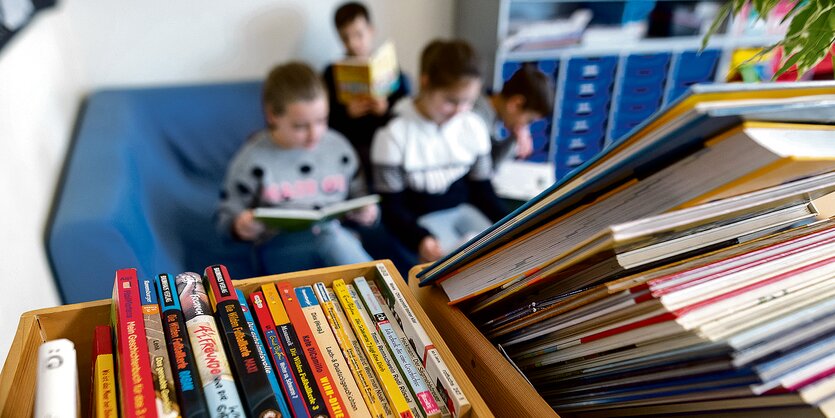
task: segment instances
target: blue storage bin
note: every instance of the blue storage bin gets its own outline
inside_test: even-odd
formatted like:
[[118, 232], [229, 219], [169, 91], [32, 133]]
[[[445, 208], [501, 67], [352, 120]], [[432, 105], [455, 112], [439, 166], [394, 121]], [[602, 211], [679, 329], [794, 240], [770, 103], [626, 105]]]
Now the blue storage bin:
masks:
[[569, 118], [561, 119], [559, 123], [559, 135], [591, 134], [597, 131], [601, 132], [605, 132], [606, 115], [595, 115], [597, 116], [592, 116], [577, 118]]
[[660, 53], [640, 54], [632, 54], [627, 57], [625, 63], [627, 70], [631, 69], [650, 68], [666, 68], [670, 61], [671, 57], [671, 53], [665, 52]]
[[589, 149], [581, 152], [573, 152], [567, 153], [557, 152], [556, 157], [556, 172], [557, 178], [561, 178], [591, 159], [599, 153], [601, 149]]
[[661, 77], [662, 81], [666, 78], [667, 72], [667, 67], [634, 67], [632, 68], [626, 68], [623, 73], [626, 79], [631, 79], [649, 77]]
[[564, 98], [570, 100], [581, 100], [593, 98], [605, 98], [606, 101], [611, 95], [611, 91], [613, 80], [611, 79], [604, 80], [566, 82], [564, 89]]
[[532, 134], [540, 133], [544, 133], [546, 134], [550, 132], [550, 124], [549, 120], [545, 118], [541, 118], [534, 121], [530, 124], [530, 130]]
[[612, 138], [616, 139], [629, 132], [634, 128], [644, 122], [647, 118], [640, 119], [637, 118], [633, 119], [629, 119], [616, 122], [615, 123], [612, 130]]
[[585, 80], [611, 79], [614, 75], [618, 60], [618, 56], [606, 56], [602, 57], [583, 57], [571, 58], [568, 63], [567, 74], [567, 79], [576, 81]]
[[564, 117], [583, 117], [595, 115], [604, 115], [608, 113], [610, 100], [608, 96], [596, 97], [584, 99], [565, 99], [562, 104], [561, 115]]
[[523, 63], [521, 62], [507, 61], [502, 64], [502, 78], [503, 82], [508, 81], [513, 74], [521, 68]]
[[712, 49], [703, 51], [700, 55], [697, 51], [688, 51], [682, 52], [680, 56], [674, 72], [674, 80], [694, 83], [707, 80], [712, 78], [716, 68], [720, 54], [719, 50]]
[[650, 115], [659, 109], [660, 105], [660, 101], [649, 102], [645, 101], [638, 101], [632, 102], [628, 101], [624, 101], [619, 103], [615, 112], [615, 119], [618, 119], [618, 116], [622, 114], [633, 114], [649, 112]]
[[587, 134], [564, 135], [557, 138], [557, 144], [556, 144], [558, 152], [576, 152], [591, 149], [601, 149], [604, 137], [602, 131], [595, 131], [595, 132]]
[[621, 91], [616, 97], [618, 109], [619, 107], [635, 104], [639, 104], [643, 106], [648, 105], [646, 104], [659, 106], [661, 104], [663, 97], [663, 89], [659, 88], [645, 93], [639, 93], [635, 91]]
[[547, 75], [553, 80], [556, 80], [558, 72], [559, 65], [557, 60], [542, 60], [537, 62], [537, 66], [539, 70], [540, 70]]
[[648, 106], [641, 108], [634, 104], [626, 108], [619, 108], [614, 112], [613, 119], [613, 123], [617, 124], [620, 123], [638, 120], [639, 122], [644, 120], [653, 114], [657, 109], [657, 107]]
[[665, 76], [661, 74], [657, 75], [644, 77], [635, 77], [631, 78], [625, 77], [622, 82], [620, 88], [620, 95], [638, 95], [655, 94], [659, 96], [663, 95]]

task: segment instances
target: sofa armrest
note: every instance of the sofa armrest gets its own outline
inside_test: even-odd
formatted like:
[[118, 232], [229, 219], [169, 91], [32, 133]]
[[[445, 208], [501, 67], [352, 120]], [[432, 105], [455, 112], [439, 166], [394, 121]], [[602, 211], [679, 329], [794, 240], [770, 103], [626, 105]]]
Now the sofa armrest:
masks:
[[[122, 95], [106, 91], [89, 95], [80, 116], [77, 132], [69, 151], [61, 187], [47, 234], [47, 250], [59, 290], [64, 303], [72, 303], [109, 297], [114, 271], [119, 268], [139, 266], [139, 258], [130, 242], [138, 238], [134, 235], [144, 230], [141, 212], [131, 209], [132, 191], [136, 190], [138, 179], [130, 149], [130, 141], [124, 141], [125, 134], [142, 136], [142, 127], [127, 98]], [[89, 260], [91, 253], [97, 259]]]

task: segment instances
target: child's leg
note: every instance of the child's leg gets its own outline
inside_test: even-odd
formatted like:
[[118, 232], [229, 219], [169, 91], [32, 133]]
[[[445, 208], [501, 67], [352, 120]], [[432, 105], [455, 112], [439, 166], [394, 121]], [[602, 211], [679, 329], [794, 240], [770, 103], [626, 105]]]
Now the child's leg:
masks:
[[341, 225], [338, 221], [332, 221], [320, 226], [319, 234], [315, 234], [315, 245], [317, 253], [326, 266], [334, 266], [372, 261], [371, 257], [367, 253], [358, 239]]
[[312, 231], [289, 232], [281, 233], [267, 242], [256, 246], [256, 253], [260, 269], [264, 275], [299, 271], [323, 267], [323, 263], [318, 254], [314, 243], [315, 239]]

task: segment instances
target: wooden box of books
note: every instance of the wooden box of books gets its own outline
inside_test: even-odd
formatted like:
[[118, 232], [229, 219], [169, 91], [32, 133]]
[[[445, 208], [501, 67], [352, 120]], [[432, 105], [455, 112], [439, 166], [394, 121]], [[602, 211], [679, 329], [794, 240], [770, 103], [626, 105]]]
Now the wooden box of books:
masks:
[[[324, 287], [316, 287], [315, 283], [323, 283], [337, 298], [348, 293], [337, 289], [333, 282], [341, 279], [354, 297], [354, 288], [361, 298], [365, 295], [361, 283], [367, 282], [365, 289], [372, 290], [377, 299], [391, 305], [380, 304], [381, 311], [391, 313], [403, 332], [399, 333], [401, 340], [418, 347], [425, 343], [424, 358], [429, 359], [435, 356], [433, 369], [428, 365], [420, 370], [424, 378], [433, 378], [438, 375], [447, 375], [446, 382], [435, 378], [433, 395], [446, 403], [437, 415], [442, 416], [454, 412], [452, 416], [485, 417], [493, 416], [476, 389], [391, 263], [382, 261], [233, 281], [234, 289], [242, 291], [250, 300], [252, 294], [262, 290], [262, 286], [275, 283], [280, 293], [284, 283], [286, 289], [306, 289], [325, 291]], [[64, 338], [69, 339], [74, 344], [77, 356], [78, 394], [79, 416], [91, 416], [92, 368], [93, 336], [97, 326], [111, 324], [111, 299], [26, 312], [21, 316], [16, 335], [0, 376], [0, 417], [32, 417], [36, 395], [36, 383], [39, 348], [44, 342]], [[410, 324], [425, 334], [413, 338], [408, 331]], [[446, 397], [446, 388], [461, 391], [456, 395]], [[394, 284], [394, 291], [384, 287], [385, 283]], [[351, 317], [352, 312], [346, 309], [344, 316]], [[265, 295], [265, 304], [269, 304], [269, 296]], [[327, 316], [329, 307], [323, 304]], [[298, 304], [305, 306], [299, 296]]]
[[482, 395], [491, 411], [498, 416], [520, 416], [520, 411], [525, 411], [525, 416], [540, 417], [559, 417], [554, 411], [497, 348], [493, 346], [465, 315], [457, 308], [448, 304], [448, 299], [441, 289], [435, 286], [419, 287], [415, 274], [429, 265], [415, 266], [409, 273], [409, 286], [412, 293], [440, 334], [478, 391]]

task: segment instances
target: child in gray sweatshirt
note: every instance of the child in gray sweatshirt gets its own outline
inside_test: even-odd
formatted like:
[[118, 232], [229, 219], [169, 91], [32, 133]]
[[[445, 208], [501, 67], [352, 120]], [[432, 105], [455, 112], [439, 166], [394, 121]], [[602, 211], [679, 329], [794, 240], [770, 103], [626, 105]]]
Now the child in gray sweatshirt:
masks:
[[[303, 231], [282, 231], [268, 228], [254, 217], [252, 209], [256, 207], [275, 207], [305, 209], [316, 209], [365, 193], [365, 181], [361, 178], [357, 155], [350, 144], [342, 135], [327, 128], [328, 102], [324, 84], [310, 67], [302, 63], [288, 63], [277, 67], [271, 71], [263, 87], [263, 106], [269, 128], [251, 137], [233, 159], [228, 169], [221, 193], [221, 199], [217, 214], [217, 223], [221, 233], [254, 243], [257, 257], [264, 274], [271, 274], [367, 261], [371, 259], [355, 236], [344, 229], [338, 220], [325, 221]], [[378, 211], [375, 204], [348, 214], [354, 221], [364, 224], [375, 223]]]

